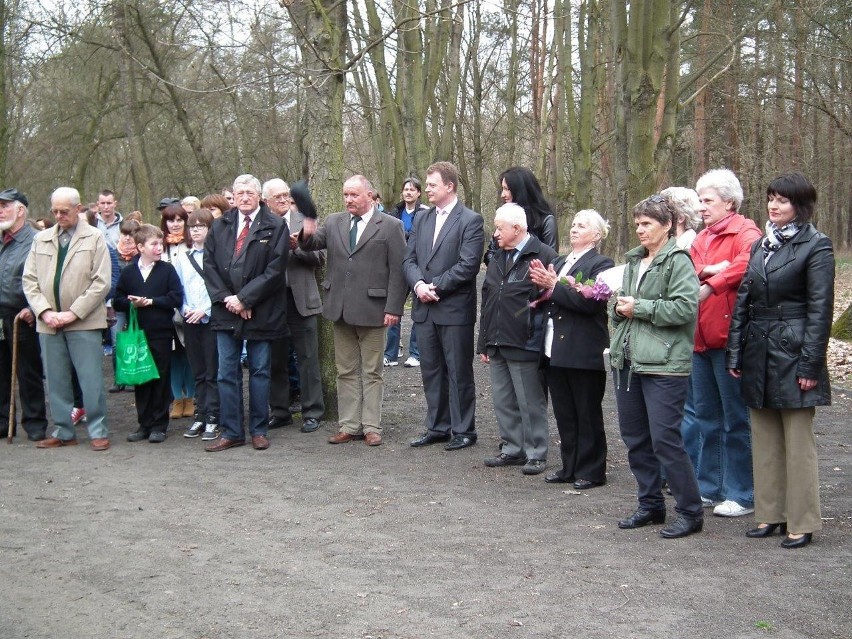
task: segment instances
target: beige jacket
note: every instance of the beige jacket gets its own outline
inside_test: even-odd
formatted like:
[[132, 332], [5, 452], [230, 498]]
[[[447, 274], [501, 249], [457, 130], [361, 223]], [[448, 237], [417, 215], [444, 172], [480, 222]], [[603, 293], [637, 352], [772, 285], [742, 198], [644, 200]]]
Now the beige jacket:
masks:
[[54, 295], [54, 283], [59, 245], [58, 236], [61, 229], [56, 225], [37, 234], [25, 264], [23, 275], [23, 288], [30, 307], [37, 318], [37, 332], [53, 334], [57, 332], [39, 318], [47, 310], [61, 311], [70, 310], [80, 319], [64, 327], [65, 331], [103, 329], [107, 327], [105, 301], [109, 292], [111, 280], [111, 264], [106, 242], [102, 233], [89, 225], [81, 215], [69, 246], [60, 280], [60, 300], [62, 307], [58, 307]]

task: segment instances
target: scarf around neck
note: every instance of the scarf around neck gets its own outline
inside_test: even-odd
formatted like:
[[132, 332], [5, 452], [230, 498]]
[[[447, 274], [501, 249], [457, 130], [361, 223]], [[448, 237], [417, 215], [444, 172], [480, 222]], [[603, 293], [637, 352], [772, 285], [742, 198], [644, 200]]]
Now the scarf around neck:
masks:
[[774, 223], [768, 220], [766, 224], [766, 235], [762, 244], [764, 256], [764, 263], [766, 264], [774, 253], [778, 251], [781, 247], [792, 239], [801, 229], [802, 225], [794, 220], [780, 228]]
[[138, 249], [136, 244], [132, 237], [128, 236], [122, 235], [119, 240], [117, 247], [117, 252], [123, 261], [128, 262], [136, 255], [138, 254]]

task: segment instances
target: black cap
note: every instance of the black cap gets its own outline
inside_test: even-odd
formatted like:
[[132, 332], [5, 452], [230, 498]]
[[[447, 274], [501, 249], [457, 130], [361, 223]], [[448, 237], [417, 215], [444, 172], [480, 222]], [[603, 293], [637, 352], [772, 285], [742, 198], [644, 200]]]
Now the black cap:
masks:
[[169, 206], [173, 204], [179, 204], [180, 200], [176, 198], [171, 198], [167, 197], [161, 199], [157, 207], [157, 210], [162, 210]]
[[24, 194], [14, 188], [8, 188], [0, 192], [0, 201], [10, 202], [13, 201], [18, 201], [26, 207], [29, 206], [28, 200]]

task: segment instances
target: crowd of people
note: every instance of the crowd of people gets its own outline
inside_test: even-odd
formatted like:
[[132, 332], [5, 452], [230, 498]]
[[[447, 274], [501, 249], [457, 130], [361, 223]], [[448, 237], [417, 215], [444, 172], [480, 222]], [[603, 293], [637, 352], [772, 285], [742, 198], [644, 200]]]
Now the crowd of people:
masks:
[[[103, 190], [94, 204], [84, 207], [77, 190], [64, 186], [52, 192], [50, 220], [28, 221], [28, 197], [13, 187], [0, 192], [0, 410], [11, 411], [12, 363], [15, 359], [22, 428], [39, 449], [77, 445], [76, 426], [84, 420], [93, 451], [109, 449], [106, 394], [127, 391], [122, 383], [105, 388], [101, 364], [105, 332], [111, 345], [132, 314], [143, 331], [159, 376], [133, 387], [138, 423], [128, 442], [164, 442], [172, 419], [192, 418], [183, 436], [202, 439], [211, 453], [250, 443], [256, 451], [269, 448], [268, 430], [290, 425], [300, 412], [302, 432], [316, 432], [325, 413], [318, 355], [318, 315], [333, 323], [338, 413], [337, 430], [327, 442], [381, 445], [384, 368], [398, 365], [404, 304], [412, 296], [408, 367], [419, 367], [426, 404], [421, 433], [409, 445], [459, 450], [477, 443], [474, 355], [489, 368], [492, 402], [502, 444], [484, 463], [488, 467], [518, 466], [525, 476], [546, 470], [549, 443], [548, 402], [557, 421], [561, 467], [543, 480], [587, 491], [606, 485], [607, 443], [601, 406], [610, 370], [622, 436], [637, 485], [637, 509], [617, 524], [627, 530], [666, 522], [666, 491], [674, 498], [676, 517], [659, 532], [668, 539], [701, 532], [706, 507], [722, 518], [753, 514], [759, 524], [745, 534], [762, 539], [780, 529], [785, 549], [806, 546], [821, 526], [814, 421], [815, 407], [831, 403], [826, 354], [833, 308], [834, 259], [831, 241], [810, 223], [818, 194], [801, 173], [784, 174], [768, 184], [765, 233], [739, 211], [745, 197], [738, 179], [727, 168], [709, 171], [691, 188], [671, 187], [638, 203], [632, 211], [639, 245], [625, 254], [622, 267], [599, 251], [610, 225], [595, 209], [576, 212], [570, 226], [570, 252], [560, 256], [556, 217], [532, 171], [514, 166], [499, 176], [500, 199], [487, 251], [483, 218], [458, 199], [459, 171], [447, 161], [429, 166], [423, 184], [413, 175], [402, 184], [401, 201], [386, 213], [369, 179], [355, 174], [343, 183], [344, 211], [325, 216], [320, 226], [307, 190], [274, 177], [263, 184], [252, 175], [237, 176], [231, 189], [202, 198], [165, 198], [159, 202], [160, 226], [144, 223], [139, 212], [121, 216], [114, 192]], [[248, 371], [248, 411], [243, 408], [243, 367]], [[47, 428], [45, 380], [54, 428]], [[114, 367], [125, 353], [112, 349]]]

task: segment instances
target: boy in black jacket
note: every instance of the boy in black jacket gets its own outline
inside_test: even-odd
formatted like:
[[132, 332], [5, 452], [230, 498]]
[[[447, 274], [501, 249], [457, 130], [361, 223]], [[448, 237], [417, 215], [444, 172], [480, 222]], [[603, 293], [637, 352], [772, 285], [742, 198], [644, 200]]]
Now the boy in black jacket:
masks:
[[145, 332], [149, 348], [160, 375], [158, 379], [134, 387], [139, 429], [129, 434], [127, 440], [133, 442], [145, 439], [154, 444], [165, 441], [169, 418], [169, 409], [172, 399], [170, 380], [170, 367], [172, 343], [175, 336], [173, 320], [175, 309], [180, 307], [183, 299], [183, 288], [174, 267], [169, 263], [160, 261], [163, 250], [163, 232], [152, 224], [144, 224], [133, 234], [140, 254], [121, 273], [116, 289], [114, 304], [117, 311], [128, 313], [131, 304], [136, 307], [139, 326]]

